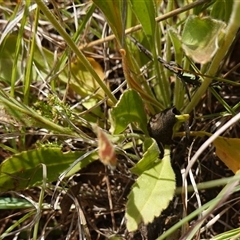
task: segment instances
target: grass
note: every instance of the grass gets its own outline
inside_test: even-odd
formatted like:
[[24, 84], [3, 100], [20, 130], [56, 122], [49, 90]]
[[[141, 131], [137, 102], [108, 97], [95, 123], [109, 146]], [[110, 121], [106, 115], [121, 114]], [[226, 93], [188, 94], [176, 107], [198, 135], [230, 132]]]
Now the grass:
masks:
[[[232, 0], [227, 3], [220, 1], [169, 1], [168, 5], [160, 1], [132, 1], [94, 1], [90, 2], [52, 1], [47, 5], [42, 1], [19, 3], [5, 1], [1, 4], [0, 65], [1, 142], [0, 205], [1, 210], [0, 219], [0, 238], [39, 239], [64, 239], [68, 238], [101, 239], [165, 239], [170, 236], [174, 239], [239, 239], [238, 203], [239, 199], [239, 113], [239, 76], [236, 57], [239, 45], [238, 37], [240, 6], [239, 1]], [[180, 120], [173, 130], [163, 126], [163, 132], [175, 136], [171, 146], [163, 144], [165, 155], [159, 160], [159, 149], [160, 143], [149, 137], [147, 124], [151, 116], [174, 106], [182, 113], [176, 119], [189, 119], [184, 126]], [[182, 73], [190, 73], [199, 76], [200, 86], [183, 82]], [[149, 60], [127, 36], [132, 36], [151, 52], [153, 59]], [[172, 72], [157, 60], [158, 55], [168, 62], [175, 61]], [[191, 125], [188, 132], [186, 125]]]

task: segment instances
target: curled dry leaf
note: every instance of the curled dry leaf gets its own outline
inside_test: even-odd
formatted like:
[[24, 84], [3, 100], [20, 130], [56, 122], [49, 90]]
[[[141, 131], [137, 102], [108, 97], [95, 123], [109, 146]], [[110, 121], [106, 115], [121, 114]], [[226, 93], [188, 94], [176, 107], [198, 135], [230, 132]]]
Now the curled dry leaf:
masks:
[[240, 139], [236, 138], [230, 138], [218, 137], [213, 143], [216, 149], [216, 153], [219, 158], [220, 158], [222, 162], [224, 162], [227, 167], [235, 173], [240, 169]]
[[103, 130], [96, 125], [93, 128], [97, 135], [99, 148], [99, 156], [100, 160], [103, 164], [109, 166], [113, 171], [116, 167], [117, 163], [117, 159], [115, 154], [115, 150], [113, 145], [106, 134], [103, 131]]
[[[99, 99], [103, 99], [106, 95], [104, 91], [100, 86], [93, 76], [91, 74], [85, 67], [81, 61], [77, 58], [71, 62], [71, 70], [72, 76], [71, 80], [69, 84], [70, 88], [81, 96], [84, 97], [91, 95], [94, 93], [95, 98]], [[92, 66], [95, 71], [101, 80], [104, 81], [105, 74], [101, 66], [95, 59], [90, 57], [86, 57], [86, 58]], [[112, 106], [113, 102], [109, 99], [108, 99], [107, 103]]]

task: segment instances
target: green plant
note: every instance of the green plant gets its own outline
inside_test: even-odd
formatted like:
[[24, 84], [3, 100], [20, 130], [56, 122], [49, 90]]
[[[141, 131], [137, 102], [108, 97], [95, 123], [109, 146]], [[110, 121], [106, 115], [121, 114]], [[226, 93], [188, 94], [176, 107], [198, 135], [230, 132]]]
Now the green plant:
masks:
[[[220, 103], [223, 110], [218, 115], [234, 115], [239, 105], [230, 106], [221, 96], [217, 90], [221, 82], [238, 87], [239, 83], [219, 77], [222, 63], [233, 43], [239, 27], [240, 4], [238, 0], [226, 2], [200, 0], [175, 10], [174, 1], [169, 1], [165, 9], [170, 12], [158, 18], [161, 1], [102, 1], [92, 0], [94, 2], [81, 6], [87, 10], [80, 22], [76, 20], [72, 21], [68, 11], [63, 8], [58, 9], [53, 1], [53, 11], [42, 1], [31, 2], [27, 0], [22, 12], [15, 18], [19, 8], [15, 8], [11, 15], [4, 13], [9, 25], [0, 37], [0, 61], [2, 66], [0, 75], [4, 88], [0, 92], [0, 102], [10, 123], [5, 126], [6, 132], [15, 131], [15, 138], [8, 144], [0, 143], [3, 150], [14, 153], [1, 163], [0, 187], [1, 191], [20, 190], [36, 186], [42, 186], [42, 180], [50, 182], [58, 181], [53, 192], [66, 188], [60, 184], [77, 172], [90, 165], [99, 158], [96, 151], [100, 151], [103, 164], [113, 167], [111, 161], [117, 154], [131, 162], [130, 174], [136, 178], [128, 195], [125, 212], [126, 226], [129, 232], [138, 230], [140, 222], [150, 223], [167, 208], [175, 193], [176, 183], [175, 176], [171, 163], [170, 143], [149, 137], [148, 120], [148, 115], [153, 116], [161, 111], [175, 106], [182, 114], [177, 111], [175, 128], [168, 130], [169, 138], [186, 136], [184, 132], [179, 132], [182, 120], [186, 120], [196, 110], [203, 96], [210, 92]], [[107, 39], [114, 39], [115, 46], [112, 42], [108, 45], [119, 54], [127, 86], [108, 85], [104, 79], [106, 73], [98, 62], [90, 56], [85, 55], [83, 49], [91, 51], [93, 46], [100, 43], [91, 39], [101, 37], [102, 26], [93, 17], [94, 10], [103, 12], [98, 15], [105, 19], [114, 36], [99, 41], [106, 44]], [[181, 236], [196, 236], [203, 222], [210, 212], [238, 188], [235, 183], [226, 186], [215, 200], [206, 204], [182, 220], [158, 239], [163, 239], [174, 232], [177, 228], [182, 227]], [[221, 159], [236, 175], [231, 179], [238, 181], [239, 164], [237, 159], [239, 139], [218, 137], [212, 142], [216, 148], [216, 153]], [[49, 21], [66, 46], [62, 52], [56, 55], [39, 44], [39, 19]], [[26, 141], [28, 128], [45, 128], [49, 132], [28, 148]], [[85, 145], [83, 150], [64, 152], [62, 142], [68, 139], [77, 139]], [[151, 53], [151, 62], [126, 35], [131, 34]], [[37, 92], [44, 96], [43, 100], [35, 98], [31, 92], [35, 82], [39, 82], [47, 89]], [[87, 27], [87, 22], [91, 22], [89, 44], [79, 46], [79, 42]], [[191, 231], [186, 230], [189, 221], [200, 215], [203, 208], [207, 212], [197, 223]], [[200, 86], [188, 85], [186, 72], [199, 77]], [[68, 98], [74, 99], [75, 95], [81, 106], [80, 110], [66, 103]], [[209, 132], [196, 131], [189, 134], [196, 137], [211, 136]], [[70, 187], [65, 190], [74, 198], [79, 194]], [[25, 28], [27, 24], [32, 26], [29, 37], [25, 38]], [[41, 165], [46, 166], [48, 176], [42, 177]], [[95, 123], [107, 130], [106, 134], [96, 128]], [[11, 32], [19, 22], [20, 28], [15, 34]], [[228, 178], [223, 183], [215, 182], [211, 187], [228, 183]], [[141, 73], [142, 66], [147, 66], [147, 74]], [[43, 191], [39, 203], [40, 212], [43, 202]], [[65, 210], [61, 206], [64, 213], [69, 211], [72, 199]], [[32, 235], [37, 238], [38, 224]], [[8, 230], [1, 237], [7, 236], [12, 231]], [[222, 11], [218, 11], [220, 4], [224, 4]], [[63, 16], [71, 22], [65, 21], [58, 16]], [[161, 145], [164, 149], [164, 158], [162, 156]], [[34, 19], [31, 25], [29, 15]], [[70, 25], [74, 23], [75, 33]], [[159, 62], [158, 56], [165, 60]], [[197, 187], [193, 190], [198, 193]], [[187, 179], [188, 171], [184, 177]], [[85, 235], [89, 236], [86, 230]]]

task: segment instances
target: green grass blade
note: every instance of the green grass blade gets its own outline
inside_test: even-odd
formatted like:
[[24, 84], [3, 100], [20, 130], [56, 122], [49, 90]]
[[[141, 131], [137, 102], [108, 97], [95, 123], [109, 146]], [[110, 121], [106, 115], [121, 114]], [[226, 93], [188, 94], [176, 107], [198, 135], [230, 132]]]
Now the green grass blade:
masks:
[[105, 92], [108, 97], [115, 103], [117, 102], [116, 98], [114, 96], [108, 88], [100, 78], [90, 63], [84, 55], [78, 48], [66, 31], [65, 31], [57, 20], [52, 14], [47, 7], [43, 1], [37, 1], [37, 3], [41, 10], [46, 16], [48, 19], [53, 25], [59, 33], [65, 40], [68, 45], [81, 61], [82, 63], [91, 74], [94, 79], [96, 80], [99, 85]]
[[[26, 25], [29, 11], [30, 1], [26, 1], [26, 5], [24, 7], [24, 11], [22, 17], [21, 23], [16, 44], [16, 49], [15, 54], [12, 71], [11, 82], [11, 89], [10, 93], [12, 97], [15, 95], [15, 84], [18, 79], [18, 67], [17, 69], [19, 59], [21, 54], [21, 50], [25, 49], [24, 48], [23, 45], [23, 41], [24, 29]], [[21, 61], [25, 61], [25, 59], [21, 59], [23, 60]], [[23, 56], [21, 57], [23, 58]]]
[[35, 48], [35, 44], [37, 35], [37, 31], [39, 18], [39, 9], [38, 7], [34, 13], [33, 11], [35, 17], [33, 29], [32, 36], [32, 41], [29, 41], [28, 48], [29, 46], [30, 50], [29, 54], [27, 58], [27, 62], [25, 74], [24, 79], [24, 91], [23, 89], [24, 97], [24, 101], [22, 101], [26, 104], [28, 104], [30, 91], [30, 86], [33, 79], [32, 78], [32, 72], [34, 56]]
[[124, 10], [123, 7], [122, 0], [116, 1], [105, 1], [93, 0], [94, 4], [102, 11], [106, 19], [114, 34], [119, 45], [120, 47], [123, 38], [125, 35], [125, 29], [123, 29], [124, 25], [122, 17], [122, 11]]

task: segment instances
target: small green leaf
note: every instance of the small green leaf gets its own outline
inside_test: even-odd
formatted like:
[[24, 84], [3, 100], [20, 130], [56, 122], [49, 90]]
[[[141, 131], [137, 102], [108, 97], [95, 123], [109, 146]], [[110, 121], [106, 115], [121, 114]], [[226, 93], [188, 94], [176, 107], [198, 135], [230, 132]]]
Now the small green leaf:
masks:
[[115, 108], [112, 109], [111, 114], [111, 119], [112, 123], [111, 130], [114, 134], [118, 134], [124, 131], [127, 127], [129, 123], [133, 123], [134, 122], [138, 123], [142, 131], [146, 134], [148, 134], [147, 127], [147, 118], [146, 114], [144, 110], [144, 106], [141, 98], [137, 92], [133, 90], [127, 90], [121, 95], [120, 99]]
[[191, 15], [187, 20], [183, 30], [182, 39], [183, 48], [188, 56], [190, 56], [195, 61], [203, 64], [209, 62], [212, 58], [218, 49], [218, 44], [222, 37], [223, 33], [220, 32], [225, 28], [226, 25], [223, 21], [215, 20], [209, 17], [201, 18], [197, 16]]
[[[11, 76], [13, 70], [13, 66], [17, 68], [17, 72], [16, 79], [17, 79], [23, 74], [24, 74], [21, 66], [23, 57], [21, 54], [17, 61], [17, 65], [16, 66], [12, 65], [14, 64], [14, 56], [16, 49], [17, 40], [17, 36], [13, 35], [10, 35], [5, 38], [3, 43], [0, 46], [0, 79], [5, 82], [9, 84], [10, 84]], [[48, 66], [52, 66], [54, 63], [54, 54], [45, 48], [40, 49], [36, 48], [34, 51], [34, 58], [33, 60], [36, 67], [41, 74], [41, 75], [44, 79], [48, 75], [50, 70], [49, 70]], [[39, 75], [35, 70], [35, 68], [33, 68], [32, 77], [34, 79], [39, 79], [38, 76]], [[26, 39], [22, 39], [24, 42], [24, 44], [28, 44], [28, 41]], [[61, 79], [64, 75], [62, 72], [59, 76]], [[22, 52], [22, 48], [20, 48], [20, 52]]]
[[[5, 160], [1, 163], [0, 168], [0, 191], [17, 190], [39, 185], [42, 183], [43, 176], [41, 164], [45, 164], [47, 167], [47, 175], [48, 181], [55, 181], [62, 172], [69, 167], [69, 165], [82, 155], [85, 153], [83, 152], [67, 152], [65, 153], [61, 151], [61, 148], [55, 147], [42, 147], [42, 148], [26, 151], [16, 154]], [[94, 160], [90, 157], [83, 160], [82, 161], [81, 167], [83, 167]]]
[[159, 148], [156, 142], [153, 138], [146, 138], [144, 145], [149, 145], [149, 146], [146, 151], [143, 155], [142, 159], [132, 168], [131, 167], [131, 172], [139, 176], [145, 171], [155, 165], [156, 160], [159, 160]]
[[134, 231], [138, 229], [138, 224], [142, 221], [146, 224], [152, 222], [155, 217], [159, 216], [162, 211], [167, 207], [170, 201], [173, 197], [175, 188], [175, 178], [173, 170], [171, 166], [170, 159], [170, 151], [166, 150], [165, 156], [162, 160], [155, 163], [154, 167], [151, 168], [142, 173], [133, 186], [128, 198], [126, 210], [127, 227], [128, 231]]

